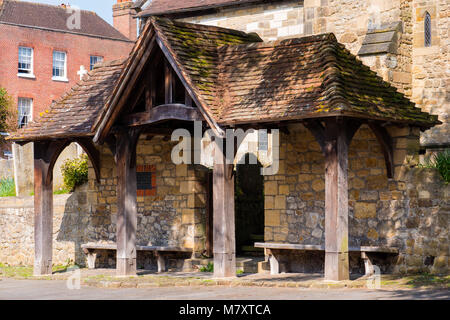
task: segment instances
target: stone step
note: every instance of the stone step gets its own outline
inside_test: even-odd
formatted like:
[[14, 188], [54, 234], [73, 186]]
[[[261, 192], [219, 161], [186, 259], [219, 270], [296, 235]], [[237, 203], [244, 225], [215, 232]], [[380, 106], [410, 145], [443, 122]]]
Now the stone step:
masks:
[[[236, 270], [245, 273], [258, 273], [258, 262], [264, 261], [264, 257], [236, 257]], [[201, 267], [206, 267], [209, 263], [213, 263], [213, 258], [199, 258], [197, 259], [186, 259], [183, 266], [183, 271], [188, 272], [199, 271]]]

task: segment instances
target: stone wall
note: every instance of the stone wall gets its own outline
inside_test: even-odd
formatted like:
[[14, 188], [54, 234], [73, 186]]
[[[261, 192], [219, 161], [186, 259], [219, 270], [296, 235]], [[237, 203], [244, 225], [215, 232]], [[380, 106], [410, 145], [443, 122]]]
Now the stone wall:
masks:
[[0, 178], [7, 178], [14, 179], [14, 167], [13, 160], [11, 159], [0, 159]]
[[246, 32], [256, 32], [262, 38], [267, 41], [297, 37], [304, 33], [304, 20], [303, 1], [295, 1], [267, 1], [266, 3], [254, 5], [244, 5], [231, 8], [222, 9], [217, 13], [194, 17], [185, 18], [184, 21], [189, 22], [211, 25], [239, 30]]
[[[87, 238], [87, 233], [90, 221], [89, 206], [87, 203], [87, 184], [72, 194], [68, 195], [54, 195], [53, 241], [53, 264], [65, 264], [69, 261], [84, 262], [84, 255], [81, 250], [81, 245]], [[12, 265], [33, 265], [34, 257], [34, 199], [31, 195], [27, 197], [22, 197], [0, 198], [0, 262]]]
[[[448, 220], [450, 200], [450, 186], [446, 186], [434, 170], [419, 169], [415, 167], [418, 161], [419, 131], [406, 128], [388, 128], [395, 141], [395, 179], [388, 179], [383, 155], [375, 136], [368, 127], [364, 126], [357, 132], [349, 150], [349, 246], [368, 245], [393, 246], [399, 248], [401, 254], [394, 262], [394, 272], [448, 272]], [[324, 244], [324, 208], [325, 204], [324, 183], [324, 159], [317, 143], [307, 129], [300, 125], [294, 125], [289, 128], [290, 135], [281, 135], [280, 170], [276, 176], [265, 177], [265, 241], [272, 242], [310, 244]]]
[[[192, 167], [185, 165], [174, 165], [171, 160], [171, 153], [174, 143], [165, 141], [160, 137], [155, 137], [150, 140], [144, 136], [139, 141], [137, 148], [137, 165], [154, 165], [156, 169], [156, 195], [152, 196], [138, 197], [138, 219], [137, 244], [144, 245], [178, 246], [192, 248], [201, 253], [205, 245], [205, 237], [206, 173], [202, 171], [197, 171]], [[89, 174], [90, 178], [89, 186], [91, 190], [89, 200], [93, 207], [92, 218], [93, 227], [98, 228], [95, 232], [97, 241], [115, 241], [116, 232], [115, 219], [117, 212], [117, 199], [116, 195], [117, 177], [116, 167], [111, 153], [107, 147], [102, 147], [101, 152], [101, 177], [99, 185], [95, 180], [92, 168]]]
[[[444, 124], [428, 131], [422, 135], [422, 145], [450, 145], [450, 123], [449, 119], [450, 107], [450, 71], [449, 67], [450, 61], [450, 3], [446, 0], [434, 0], [418, 1], [414, 1], [414, 6], [412, 14], [414, 23], [413, 30], [414, 39], [413, 54], [413, 86], [412, 99], [425, 111], [439, 115], [439, 118]], [[424, 46], [424, 18], [427, 11], [431, 17], [432, 44], [429, 48]]]
[[[149, 140], [145, 136], [140, 139], [137, 149], [137, 165], [154, 165], [156, 169], [156, 192], [155, 196], [138, 197], [138, 218], [137, 245], [148, 245], [177, 246], [193, 248], [199, 256], [205, 248], [206, 180], [206, 171], [196, 171], [192, 166], [183, 165], [175, 166], [170, 159], [173, 143], [165, 141], [159, 136]], [[54, 223], [53, 264], [64, 264], [69, 260], [80, 265], [85, 265], [85, 255], [80, 248], [82, 244], [92, 242], [115, 243], [116, 236], [117, 199], [116, 195], [117, 179], [116, 167], [111, 152], [105, 146], [101, 150], [101, 176], [100, 183], [96, 182], [93, 167], [89, 163], [89, 182], [69, 195], [54, 195]], [[33, 197], [16, 197], [12, 198], [0, 198], [0, 262], [15, 265], [32, 265], [34, 258], [34, 224], [33, 220], [34, 208]], [[114, 251], [100, 257], [99, 261], [102, 265], [115, 266]], [[152, 257], [138, 257], [139, 266], [155, 264]]]

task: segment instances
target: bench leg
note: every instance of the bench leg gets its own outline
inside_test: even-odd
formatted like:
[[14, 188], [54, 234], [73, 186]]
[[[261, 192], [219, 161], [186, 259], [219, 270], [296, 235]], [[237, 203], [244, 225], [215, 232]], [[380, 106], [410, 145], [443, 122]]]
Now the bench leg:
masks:
[[86, 252], [87, 256], [88, 268], [91, 269], [95, 269], [95, 265], [97, 254], [94, 250], [89, 250]]
[[361, 256], [364, 261], [365, 269], [365, 274], [366, 276], [370, 276], [374, 274], [375, 270], [374, 271], [374, 267], [371, 261], [366, 252], [361, 252]]
[[157, 263], [158, 269], [158, 273], [165, 272], [166, 272], [166, 264], [165, 257], [160, 253], [156, 253]]
[[280, 264], [278, 260], [275, 256], [272, 251], [268, 250], [267, 251], [267, 252], [269, 256], [270, 271], [271, 275], [278, 275], [280, 272]]

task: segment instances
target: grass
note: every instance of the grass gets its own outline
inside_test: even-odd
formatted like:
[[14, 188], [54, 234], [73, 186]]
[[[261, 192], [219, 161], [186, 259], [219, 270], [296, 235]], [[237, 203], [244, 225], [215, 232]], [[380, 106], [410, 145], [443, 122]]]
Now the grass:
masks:
[[[64, 187], [60, 188], [56, 190], [54, 190], [53, 194], [56, 195], [68, 194], [72, 192], [71, 191]], [[30, 196], [34, 196], [34, 191], [29, 193]]]
[[447, 186], [450, 182], [450, 149], [446, 149], [445, 151], [439, 152], [436, 154], [425, 158], [424, 164], [419, 165], [420, 168], [436, 169], [439, 173]]
[[201, 273], [202, 272], [214, 272], [214, 264], [210, 262], [207, 266], [203, 266], [199, 269]]
[[[12, 278], [21, 279], [30, 279], [34, 278], [33, 273], [33, 266], [11, 266], [0, 263], [0, 277]], [[75, 266], [68, 264], [66, 265], [56, 265], [51, 268], [54, 273], [61, 273], [66, 272], [69, 268]]]
[[16, 196], [15, 185], [14, 179], [10, 178], [4, 178], [0, 179], [0, 197], [14, 197]]
[[411, 289], [429, 288], [434, 289], [443, 289], [441, 288], [450, 289], [450, 275], [435, 275], [427, 273], [420, 273], [422, 274], [403, 276], [394, 276], [388, 275], [382, 276], [381, 285], [389, 287], [405, 287]]
[[54, 190], [53, 194], [56, 195], [69, 194], [70, 192], [70, 190], [64, 187], [60, 188], [56, 190]]
[[422, 274], [421, 274], [414, 276], [406, 277], [408, 280], [407, 285], [413, 287], [411, 288], [428, 287], [437, 287], [450, 288], [450, 275], [444, 276], [434, 275], [426, 273]]

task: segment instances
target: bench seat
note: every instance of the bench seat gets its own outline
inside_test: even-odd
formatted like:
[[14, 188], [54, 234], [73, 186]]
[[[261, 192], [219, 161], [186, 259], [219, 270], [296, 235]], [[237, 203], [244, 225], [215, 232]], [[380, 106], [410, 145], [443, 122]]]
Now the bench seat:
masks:
[[[157, 259], [158, 272], [164, 272], [167, 270], [166, 265], [166, 258], [164, 253], [191, 253], [194, 251], [190, 248], [175, 247], [165, 246], [143, 246], [137, 245], [136, 248], [137, 251], [145, 251], [154, 252]], [[89, 244], [80, 245], [87, 257], [88, 263], [88, 269], [95, 269], [95, 263], [97, 255], [95, 251], [98, 250], [117, 250], [117, 246], [118, 245], [114, 244], [87, 243]]]
[[[296, 244], [274, 243], [255, 243], [255, 248], [265, 248], [266, 253], [269, 257], [270, 269], [271, 274], [279, 274], [280, 266], [279, 260], [272, 250], [287, 250], [310, 251], [325, 251], [325, 245], [308, 245]], [[368, 253], [375, 253], [398, 254], [399, 251], [398, 248], [377, 246], [360, 246], [356, 247], [348, 247], [349, 252], [361, 252], [361, 258], [363, 259], [365, 268], [365, 275], [372, 275], [374, 272], [374, 268], [372, 262], [367, 254]]]

